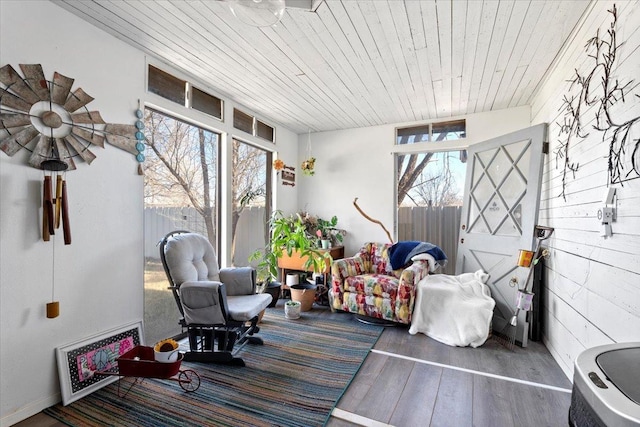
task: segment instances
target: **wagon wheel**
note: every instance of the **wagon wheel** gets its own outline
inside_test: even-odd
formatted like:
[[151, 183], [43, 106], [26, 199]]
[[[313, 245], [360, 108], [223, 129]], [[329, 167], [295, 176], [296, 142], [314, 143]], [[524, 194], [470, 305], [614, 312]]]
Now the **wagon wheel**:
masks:
[[195, 371], [191, 370], [184, 370], [179, 372], [178, 381], [180, 386], [184, 391], [189, 392], [193, 392], [197, 390], [200, 386], [200, 381], [201, 383], [200, 376]]

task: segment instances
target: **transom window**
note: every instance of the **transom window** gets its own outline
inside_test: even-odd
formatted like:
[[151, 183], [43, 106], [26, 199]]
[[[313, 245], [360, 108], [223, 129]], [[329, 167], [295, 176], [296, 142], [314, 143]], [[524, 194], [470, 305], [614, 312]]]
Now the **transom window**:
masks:
[[255, 117], [240, 110], [234, 108], [234, 114], [233, 123], [235, 128], [243, 131], [271, 142], [274, 142], [275, 135], [275, 131], [273, 127], [259, 120]]
[[396, 145], [411, 144], [425, 142], [436, 142], [450, 140], [454, 140], [466, 138], [466, 119], [456, 120], [426, 124], [396, 129]]
[[222, 100], [198, 88], [189, 82], [178, 78], [149, 64], [148, 69], [148, 91], [177, 103], [183, 106], [197, 110], [216, 118], [222, 120], [223, 104]]

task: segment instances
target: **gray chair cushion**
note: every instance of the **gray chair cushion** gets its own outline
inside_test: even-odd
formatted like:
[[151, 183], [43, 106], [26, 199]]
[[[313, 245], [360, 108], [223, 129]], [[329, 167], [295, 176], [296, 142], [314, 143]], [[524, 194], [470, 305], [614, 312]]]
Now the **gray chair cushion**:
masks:
[[224, 292], [224, 286], [221, 282], [203, 281], [197, 281], [193, 282], [184, 282], [180, 288], [180, 298], [184, 313], [184, 318], [187, 324], [192, 324], [221, 325], [227, 323], [224, 314], [228, 310], [224, 305], [225, 301]]
[[266, 294], [259, 294], [235, 296], [228, 296], [227, 300], [230, 318], [237, 321], [247, 321], [258, 315], [262, 310], [266, 309], [272, 299], [271, 295], [264, 293]]
[[219, 271], [220, 281], [225, 284], [226, 290], [228, 296], [241, 295], [247, 295], [254, 294], [256, 290], [255, 281], [255, 269], [248, 267], [234, 267], [230, 268], [224, 268]]
[[167, 243], [165, 249], [166, 261], [173, 279], [177, 286], [185, 282], [192, 281], [220, 281], [219, 270], [214, 249], [209, 242], [204, 236], [193, 233], [174, 235]]

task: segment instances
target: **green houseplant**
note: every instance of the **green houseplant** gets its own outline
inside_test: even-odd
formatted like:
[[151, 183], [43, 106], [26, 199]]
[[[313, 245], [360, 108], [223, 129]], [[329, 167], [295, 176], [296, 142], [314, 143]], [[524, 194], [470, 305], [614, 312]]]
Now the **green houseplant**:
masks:
[[318, 217], [317, 222], [317, 230], [321, 239], [325, 239], [330, 241], [331, 246], [335, 246], [343, 241], [343, 236], [346, 232], [343, 230], [336, 227], [338, 221], [337, 216], [334, 215], [330, 220], [325, 220]]
[[299, 214], [287, 217], [280, 211], [275, 211], [271, 216], [269, 223], [270, 240], [263, 249], [256, 250], [250, 257], [250, 261], [258, 261], [257, 270], [259, 278], [264, 281], [276, 280], [278, 273], [278, 261], [285, 253], [291, 257], [295, 251], [301, 257], [306, 259], [304, 268], [316, 272], [323, 272], [333, 259], [328, 252], [320, 251], [316, 246], [316, 239], [309, 234], [302, 218]]
[[338, 219], [335, 215], [329, 220], [326, 220], [322, 218], [304, 211], [302, 211], [297, 214], [302, 220], [305, 226], [308, 235], [310, 236], [318, 242], [317, 247], [321, 246], [319, 242], [323, 240], [328, 240], [331, 247], [337, 246], [344, 241], [342, 240], [346, 234], [346, 230], [337, 227]]

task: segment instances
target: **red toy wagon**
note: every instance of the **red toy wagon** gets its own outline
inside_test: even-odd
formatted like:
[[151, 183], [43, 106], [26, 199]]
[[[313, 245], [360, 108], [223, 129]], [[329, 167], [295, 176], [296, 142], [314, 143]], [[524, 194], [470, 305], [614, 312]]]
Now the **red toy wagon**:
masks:
[[97, 371], [95, 374], [124, 376], [142, 378], [153, 378], [177, 381], [182, 389], [187, 392], [192, 392], [197, 390], [200, 385], [200, 376], [194, 371], [189, 369], [181, 371], [180, 366], [183, 358], [183, 354], [179, 352], [178, 359], [174, 362], [159, 362], [155, 360], [154, 351], [154, 347], [140, 346], [136, 346], [116, 359], [118, 363], [117, 370], [111, 371]]

